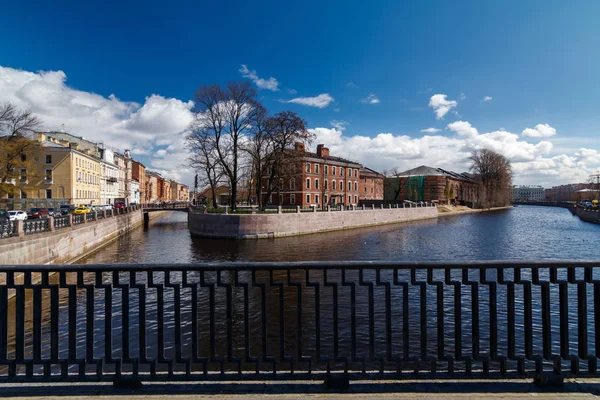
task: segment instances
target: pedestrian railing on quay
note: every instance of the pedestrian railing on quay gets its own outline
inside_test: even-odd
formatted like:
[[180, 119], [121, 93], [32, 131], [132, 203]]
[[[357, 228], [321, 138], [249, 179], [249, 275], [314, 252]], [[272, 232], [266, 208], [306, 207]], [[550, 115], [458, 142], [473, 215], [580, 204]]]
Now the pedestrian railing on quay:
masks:
[[17, 234], [16, 229], [17, 225], [15, 221], [6, 221], [0, 223], [0, 238], [11, 237], [16, 235]]
[[85, 222], [86, 221], [85, 216], [85, 214], [73, 214], [72, 217], [72, 224], [75, 225], [81, 224]]
[[107, 219], [109, 217], [111, 217], [113, 216], [113, 210], [111, 209], [109, 209], [105, 211]]
[[58, 230], [59, 229], [65, 228], [70, 226], [69, 221], [70, 217], [68, 215], [64, 216], [55, 216], [54, 219], [54, 229]]
[[535, 378], [538, 382], [569, 377], [598, 377], [598, 359], [600, 353], [600, 261], [418, 263], [375, 262], [183, 264], [0, 266], [0, 382], [92, 381], [135, 382], [144, 381], [180, 381], [323, 380], [344, 385], [350, 380], [379, 379]]
[[94, 212], [90, 212], [82, 215], [85, 215], [86, 222], [95, 221], [96, 219], [96, 213]]
[[25, 235], [28, 235], [38, 233], [45, 232], [50, 230], [50, 218], [40, 218], [38, 219], [27, 220], [23, 222], [23, 231]]

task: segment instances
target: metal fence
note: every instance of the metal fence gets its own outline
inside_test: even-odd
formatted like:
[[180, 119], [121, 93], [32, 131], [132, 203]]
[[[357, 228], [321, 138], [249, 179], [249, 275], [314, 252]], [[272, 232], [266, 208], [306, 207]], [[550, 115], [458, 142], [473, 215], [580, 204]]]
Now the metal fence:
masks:
[[50, 230], [50, 222], [49, 218], [38, 218], [40, 219], [27, 220], [23, 222], [23, 231], [25, 235], [28, 235], [38, 233], [45, 232]]
[[600, 261], [586, 262], [528, 262], [426, 263], [341, 263], [25, 266], [0, 266], [0, 381], [195, 380], [261, 380], [322, 379], [337, 375], [344, 379], [387, 379], [532, 377], [547, 374], [564, 377], [598, 376], [600, 341]]
[[16, 235], [16, 222], [12, 221], [11, 222], [7, 221], [3, 222], [0, 222], [0, 238], [10, 237]]
[[64, 228], [69, 227], [69, 217], [68, 215], [66, 216], [58, 216], [54, 217], [54, 228], [56, 229], [60, 229]]
[[85, 214], [73, 214], [72, 217], [72, 221], [73, 225], [77, 225], [85, 222]]

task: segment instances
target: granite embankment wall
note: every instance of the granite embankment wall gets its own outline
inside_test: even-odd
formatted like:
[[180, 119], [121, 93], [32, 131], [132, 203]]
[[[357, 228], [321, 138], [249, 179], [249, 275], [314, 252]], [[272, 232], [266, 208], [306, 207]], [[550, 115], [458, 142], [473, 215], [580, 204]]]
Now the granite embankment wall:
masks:
[[269, 214], [204, 214], [190, 211], [188, 218], [191, 236], [204, 237], [240, 239], [253, 239], [291, 236], [355, 228], [412, 221], [433, 218], [437, 218], [438, 214], [436, 207], [418, 207], [414, 208], [380, 209], [345, 211], [313, 212]]
[[575, 208], [574, 210], [574, 214], [576, 214], [581, 220], [598, 224], [600, 224], [600, 210], [596, 209], [589, 209]]
[[143, 211], [139, 209], [124, 214], [89, 222], [58, 230], [23, 236], [0, 239], [0, 265], [47, 264], [66, 264], [96, 250], [107, 243], [143, 223]]

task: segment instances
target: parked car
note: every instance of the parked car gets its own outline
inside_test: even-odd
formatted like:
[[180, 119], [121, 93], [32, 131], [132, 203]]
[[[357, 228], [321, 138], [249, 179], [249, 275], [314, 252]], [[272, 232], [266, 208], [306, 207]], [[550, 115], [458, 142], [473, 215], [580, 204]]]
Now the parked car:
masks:
[[105, 204], [107, 205], [103, 205], [103, 209], [109, 211], [107, 210], [112, 210], [113, 208], [113, 206], [109, 204]]
[[61, 215], [67, 215], [75, 211], [75, 206], [73, 205], [64, 204], [66, 205], [61, 205], [59, 209]]
[[10, 218], [10, 222], [11, 221], [21, 220], [24, 221], [28, 219], [27, 214], [25, 211], [18, 210], [14, 210], [12, 211], [8, 211], [8, 214]]
[[0, 222], [7, 222], [11, 220], [9, 216], [9, 213], [4, 209], [0, 209]]
[[80, 206], [75, 209], [74, 214], [86, 214], [90, 212], [91, 210], [91, 209], [85, 206]]
[[49, 217], [49, 213], [47, 209], [43, 208], [31, 208], [27, 213], [28, 220], [29, 219], [47, 218]]
[[114, 208], [117, 209], [122, 209], [126, 208], [126, 206], [124, 202], [115, 202]]
[[50, 216], [54, 217], [55, 215], [55, 208], [48, 208], [48, 210], [49, 216]]

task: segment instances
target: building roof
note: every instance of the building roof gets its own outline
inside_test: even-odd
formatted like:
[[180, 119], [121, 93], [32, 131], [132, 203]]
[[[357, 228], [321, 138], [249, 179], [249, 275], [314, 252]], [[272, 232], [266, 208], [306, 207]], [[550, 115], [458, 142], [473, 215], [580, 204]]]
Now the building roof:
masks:
[[288, 151], [297, 153], [303, 157], [306, 157], [319, 159], [329, 161], [337, 162], [347, 164], [351, 164], [357, 166], [363, 166], [360, 163], [339, 157], [333, 156], [320, 156], [316, 153], [310, 152], [308, 151], [298, 152], [295, 150], [288, 150]]
[[446, 176], [454, 179], [468, 181], [473, 181], [473, 175], [466, 173], [457, 173], [452, 171], [448, 171], [440, 168], [436, 168], [423, 165], [406, 171], [399, 174], [398, 177], [428, 176]]
[[360, 170], [360, 174], [363, 175], [375, 175], [375, 176], [383, 178], [384, 176], [384, 175], [367, 167], [365, 167], [363, 166]]
[[53, 142], [46, 140], [45, 140], [40, 143], [40, 145], [43, 147], [50, 148], [54, 148], [69, 149], [69, 147], [62, 145], [58, 143]]

